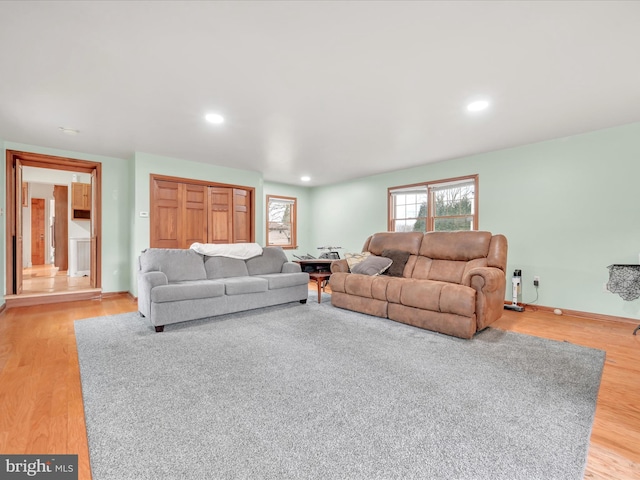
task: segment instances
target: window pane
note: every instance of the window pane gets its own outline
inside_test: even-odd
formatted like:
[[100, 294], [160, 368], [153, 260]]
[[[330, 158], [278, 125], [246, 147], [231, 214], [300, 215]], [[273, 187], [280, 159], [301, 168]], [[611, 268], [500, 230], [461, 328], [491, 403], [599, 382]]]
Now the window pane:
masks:
[[469, 217], [438, 218], [434, 219], [435, 231], [447, 231], [468, 230], [472, 230], [473, 226], [473, 217], [471, 216]]
[[417, 222], [413, 219], [408, 219], [410, 220], [398, 220], [394, 221], [395, 227], [394, 231], [399, 232], [409, 232], [414, 231], [414, 226]]
[[434, 195], [435, 216], [442, 216], [457, 215], [472, 214], [474, 201], [473, 188], [466, 185], [451, 188], [435, 190]]
[[406, 206], [406, 217], [409, 218], [416, 218], [418, 215], [418, 206], [414, 204]]
[[390, 194], [389, 201], [391, 206], [389, 224], [392, 231], [413, 231], [426, 232], [427, 228], [441, 231], [454, 230], [472, 230], [477, 228], [477, 215], [475, 201], [478, 177], [476, 175], [429, 182], [419, 185], [411, 185], [403, 187], [396, 187], [389, 189]]
[[269, 236], [268, 243], [269, 245], [284, 246], [291, 244], [291, 226], [289, 225], [276, 222], [270, 222], [269, 227]]
[[267, 245], [287, 247], [295, 247], [295, 213], [296, 199], [267, 197]]

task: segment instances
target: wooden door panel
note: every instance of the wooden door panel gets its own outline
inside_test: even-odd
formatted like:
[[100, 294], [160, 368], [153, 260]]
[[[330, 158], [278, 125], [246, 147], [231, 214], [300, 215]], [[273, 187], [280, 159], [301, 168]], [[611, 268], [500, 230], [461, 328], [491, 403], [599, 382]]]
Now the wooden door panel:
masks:
[[234, 243], [249, 243], [249, 230], [246, 217], [246, 214], [242, 213], [236, 212], [234, 223]]
[[54, 185], [54, 192], [55, 211], [54, 220], [54, 264], [61, 271], [67, 271], [68, 267], [68, 219], [69, 215], [68, 211], [68, 187], [65, 185]]
[[194, 242], [203, 243], [207, 243], [207, 186], [183, 184], [185, 200], [182, 211], [183, 221], [181, 234], [182, 248], [189, 248]]
[[156, 202], [163, 201], [174, 202], [178, 202], [180, 195], [179, 188], [179, 184], [175, 182], [156, 180], [154, 188], [154, 199]]
[[181, 217], [182, 189], [178, 183], [174, 182], [155, 180], [153, 187], [153, 192], [151, 218], [151, 231], [150, 246], [154, 248], [181, 248], [179, 234]]
[[231, 230], [229, 227], [231, 217], [229, 212], [221, 211], [212, 211], [210, 215], [211, 225], [208, 234], [208, 243], [230, 243], [231, 235]]
[[155, 241], [153, 242], [153, 246], [159, 248], [176, 248], [177, 242], [179, 242], [178, 233], [178, 210], [174, 207], [169, 207], [157, 206], [155, 211], [154, 232]]
[[233, 221], [232, 214], [232, 189], [223, 187], [209, 187], [209, 196], [210, 200], [209, 211], [209, 220], [208, 243], [232, 243], [232, 225]]
[[31, 198], [31, 265], [44, 265], [45, 261], [45, 200], [42, 198]]
[[184, 185], [185, 191], [185, 200], [188, 206], [203, 206], [206, 208], [207, 187], [200, 185], [193, 185], [187, 184]]
[[23, 269], [23, 239], [22, 216], [22, 207], [23, 203], [22, 196], [23, 189], [21, 188], [23, 175], [22, 164], [20, 160], [16, 158], [14, 176], [15, 176], [14, 191], [15, 210], [13, 214], [15, 219], [14, 246], [14, 263], [13, 267], [14, 281], [13, 291], [17, 294], [22, 293]]
[[97, 199], [101, 197], [101, 186], [97, 180], [98, 176], [97, 168], [93, 168], [91, 174], [91, 184], [88, 186], [90, 203], [89, 207], [91, 212], [90, 217], [90, 276], [89, 274], [91, 288], [96, 288], [102, 283], [97, 274], [100, 259], [97, 254], [100, 242], [100, 238], [98, 234], [98, 226], [101, 221], [101, 213]]
[[233, 243], [247, 243], [251, 241], [251, 222], [249, 205], [250, 201], [249, 192], [241, 189], [233, 189]]

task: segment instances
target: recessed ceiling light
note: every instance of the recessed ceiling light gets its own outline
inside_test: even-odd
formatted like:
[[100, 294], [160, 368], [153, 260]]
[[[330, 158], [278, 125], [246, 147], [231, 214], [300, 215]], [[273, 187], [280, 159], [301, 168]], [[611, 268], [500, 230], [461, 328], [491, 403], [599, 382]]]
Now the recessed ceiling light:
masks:
[[221, 124], [225, 121], [223, 116], [219, 114], [214, 113], [210, 113], [205, 116], [205, 119], [209, 122], [215, 124]]
[[80, 132], [77, 130], [65, 127], [59, 127], [60, 131], [68, 135], [76, 135]]
[[473, 102], [472, 102], [467, 105], [467, 110], [470, 112], [478, 112], [487, 109], [490, 103], [486, 100], [478, 100]]
[[306, 182], [310, 181], [312, 179], [308, 176], [302, 176], [301, 179], [301, 181]]

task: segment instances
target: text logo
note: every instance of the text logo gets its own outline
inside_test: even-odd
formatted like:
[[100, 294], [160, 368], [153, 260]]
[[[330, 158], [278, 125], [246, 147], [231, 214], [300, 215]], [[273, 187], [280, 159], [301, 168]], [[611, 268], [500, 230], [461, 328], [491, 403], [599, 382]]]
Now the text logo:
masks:
[[78, 480], [78, 455], [0, 455], [0, 479], [5, 480], [32, 479], [55, 480]]

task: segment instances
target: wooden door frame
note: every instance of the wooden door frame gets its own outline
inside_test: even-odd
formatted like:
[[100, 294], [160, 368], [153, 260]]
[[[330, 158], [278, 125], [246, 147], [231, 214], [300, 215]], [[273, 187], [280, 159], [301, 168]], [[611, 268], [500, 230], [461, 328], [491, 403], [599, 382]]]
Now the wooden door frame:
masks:
[[15, 284], [16, 277], [20, 278], [14, 260], [18, 255], [14, 247], [18, 223], [21, 218], [21, 205], [16, 205], [16, 188], [23, 188], [16, 183], [16, 165], [26, 166], [91, 174], [95, 174], [95, 201], [96, 209], [92, 213], [92, 229], [95, 228], [95, 237], [92, 242], [94, 249], [95, 266], [91, 264], [91, 269], [96, 272], [95, 277], [95, 283], [91, 288], [101, 288], [101, 167], [102, 163], [56, 156], [11, 150], [6, 150], [6, 212], [6, 294], [17, 294], [21, 286]]

